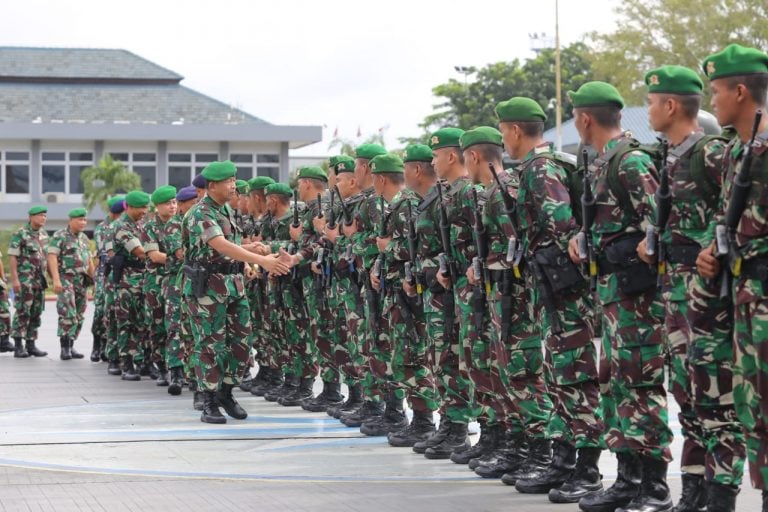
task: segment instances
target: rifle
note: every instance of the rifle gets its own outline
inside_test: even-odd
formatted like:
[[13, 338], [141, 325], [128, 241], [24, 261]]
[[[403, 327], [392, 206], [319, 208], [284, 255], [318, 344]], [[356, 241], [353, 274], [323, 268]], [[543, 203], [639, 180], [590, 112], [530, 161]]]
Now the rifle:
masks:
[[[328, 242], [328, 253], [325, 259], [325, 264], [323, 268], [324, 285], [329, 291], [332, 280], [332, 271], [333, 267], [332, 254], [332, 248], [330, 242]], [[334, 191], [333, 188], [330, 192], [330, 208], [328, 212], [328, 221], [327, 226], [332, 230], [336, 229], [336, 214], [334, 208]]]
[[588, 153], [586, 149], [582, 149], [582, 164], [584, 168], [583, 187], [583, 193], [581, 198], [582, 220], [583, 225], [581, 230], [577, 236], [579, 256], [582, 262], [586, 264], [585, 274], [589, 275], [590, 283], [590, 290], [595, 292], [597, 283], [597, 263], [595, 258], [592, 240], [592, 228], [596, 211], [596, 201], [594, 197], [589, 179], [589, 172]]
[[483, 223], [476, 188], [472, 187], [472, 196], [474, 211], [474, 222], [473, 229], [477, 251], [477, 255], [472, 259], [472, 266], [475, 277], [481, 281], [473, 296], [475, 319], [475, 326], [478, 330], [478, 332], [482, 332], [483, 322], [483, 317], [488, 298], [491, 294], [491, 285], [490, 274], [487, 265], [487, 261], [489, 249], [487, 235], [487, 231]]
[[520, 239], [517, 229], [516, 206], [514, 198], [510, 195], [507, 189], [502, 184], [493, 163], [489, 162], [489, 168], [496, 182], [503, 199], [505, 208], [505, 212], [509, 219], [513, 232], [513, 236], [509, 238], [506, 259], [507, 263], [511, 265], [516, 279], [521, 279], [522, 275], [520, 268], [520, 264], [523, 256], [523, 244], [518, 242]]
[[457, 281], [459, 274], [456, 262], [452, 256], [452, 249], [450, 237], [450, 224], [448, 220], [443, 199], [441, 182], [440, 184], [439, 180], [436, 184], [439, 197], [439, 228], [442, 248], [443, 252], [438, 256], [440, 263], [440, 271], [443, 276], [450, 278], [452, 285]]
[[747, 201], [752, 185], [751, 169], [753, 157], [753, 145], [759, 129], [763, 114], [762, 110], [757, 109], [749, 143], [745, 148], [740, 167], [734, 178], [729, 202], [725, 217], [725, 229], [718, 227], [720, 231], [716, 237], [717, 247], [717, 254], [723, 261], [727, 255], [728, 266], [724, 268], [721, 283], [720, 298], [729, 297], [732, 280], [740, 276], [743, 259], [736, 242], [736, 230], [747, 205]]
[[[294, 189], [294, 193], [293, 200], [294, 198], [293, 220], [291, 225], [294, 229], [300, 227], [298, 205], [298, 191]], [[296, 241], [292, 241], [289, 245], [288, 252], [291, 255], [295, 255], [298, 250], [298, 244]], [[297, 276], [297, 269], [295, 265], [291, 268], [291, 281], [295, 280]]]
[[422, 305], [423, 285], [419, 276], [417, 245], [417, 234], [415, 224], [412, 213], [412, 206], [410, 201], [407, 202], [408, 210], [408, 249], [410, 261], [405, 263], [405, 274], [406, 280], [411, 286], [415, 286], [417, 295], [416, 297], [417, 305]]
[[[379, 292], [381, 304], [383, 304], [383, 299], [385, 295], [385, 268], [384, 253], [380, 252], [374, 265], [374, 273], [379, 280]], [[386, 238], [385, 211], [385, 201], [383, 196], [379, 196], [380, 209], [381, 211], [379, 220], [378, 233], [379, 238]]]
[[660, 171], [660, 184], [655, 194], [657, 210], [656, 214], [655, 225], [649, 225], [646, 231], [646, 251], [648, 255], [655, 255], [658, 249], [657, 265], [658, 285], [660, 286], [662, 281], [662, 277], [666, 272], [666, 255], [665, 244], [662, 243], [661, 239], [666, 227], [669, 217], [672, 205], [672, 196], [669, 184], [669, 176], [667, 160], [669, 145], [668, 140], [661, 140], [661, 156], [662, 167]]
[[343, 199], [337, 186], [334, 187], [335, 192], [339, 199], [342, 209], [343, 215], [344, 225], [348, 226], [352, 225], [353, 221], [353, 217], [351, 212], [349, 211], [348, 206]]

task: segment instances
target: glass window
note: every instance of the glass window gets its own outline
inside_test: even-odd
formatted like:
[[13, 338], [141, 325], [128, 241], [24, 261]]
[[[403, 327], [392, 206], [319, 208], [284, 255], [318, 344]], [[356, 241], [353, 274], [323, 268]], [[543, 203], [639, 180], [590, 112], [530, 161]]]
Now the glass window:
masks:
[[89, 168], [91, 165], [69, 165], [69, 194], [83, 194], [83, 184], [81, 180], [81, 174], [83, 170]]
[[[146, 191], [153, 191], [156, 187], [156, 168], [153, 166], [134, 166], [133, 171], [138, 174], [141, 178], [141, 188]], [[185, 171], [188, 173], [188, 169]]]
[[261, 155], [257, 155], [257, 163], [279, 163], [279, 155], [271, 154], [265, 154]]
[[190, 169], [189, 167], [170, 166], [168, 170], [168, 177], [169, 185], [173, 185], [178, 189], [191, 185], [191, 178], [192, 180]]
[[237, 165], [237, 179], [249, 180], [254, 177], [253, 171], [253, 167], [249, 166], [245, 166]]
[[129, 154], [127, 153], [111, 153], [112, 158], [117, 161], [124, 162], [129, 162]]
[[209, 153], [198, 153], [196, 154], [195, 155], [195, 161], [197, 162], [201, 162], [206, 163], [213, 162], [217, 160], [218, 156], [217, 154]]
[[5, 164], [5, 181], [6, 187], [5, 192], [11, 194], [17, 193], [20, 194], [29, 194], [29, 180], [30, 170], [28, 165], [12, 164]]
[[134, 162], [156, 162], [156, 157], [155, 153], [133, 153], [132, 157]]
[[88, 152], [70, 152], [69, 157], [70, 161], [78, 161], [93, 162], [93, 154]]
[[251, 154], [231, 154], [230, 156], [230, 160], [235, 163], [249, 163], [253, 162], [253, 155]]
[[196, 166], [195, 169], [195, 174], [200, 174], [205, 168], [205, 166]]
[[266, 176], [270, 177], [276, 181], [279, 181], [279, 167], [258, 167], [258, 176]]
[[65, 161], [65, 152], [42, 152], [42, 160], [47, 161]]
[[168, 158], [169, 162], [191, 162], [191, 154], [187, 153], [169, 153]]
[[65, 192], [65, 165], [42, 165], [42, 193], [55, 192]]
[[29, 152], [18, 152], [8, 151], [5, 155], [5, 159], [11, 161], [9, 160], [18, 161], [29, 161]]

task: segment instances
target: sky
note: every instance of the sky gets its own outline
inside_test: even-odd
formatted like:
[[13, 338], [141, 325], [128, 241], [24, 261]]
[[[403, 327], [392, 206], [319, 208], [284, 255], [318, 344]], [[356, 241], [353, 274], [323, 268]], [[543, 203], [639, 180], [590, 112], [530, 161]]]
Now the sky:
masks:
[[[337, 0], [206, 1], [192, 0], [135, 0], [124, 2], [81, 0], [29, 0], [5, 3], [0, 21], [0, 46], [123, 48], [184, 76], [183, 84], [275, 124], [323, 126], [323, 141], [298, 151], [310, 156], [329, 154], [328, 144], [334, 134], [355, 141], [359, 130], [364, 136], [382, 131], [388, 146], [398, 147], [397, 137], [419, 135], [418, 125], [439, 100], [430, 93], [433, 87], [452, 78], [463, 79], [454, 66], [482, 66], [492, 62], [533, 57], [529, 33], [555, 34], [555, 0], [518, 1], [391, 0], [384, 2]], [[590, 30], [610, 31], [615, 18], [613, 9], [620, 0], [559, 0], [561, 45], [578, 41]]]

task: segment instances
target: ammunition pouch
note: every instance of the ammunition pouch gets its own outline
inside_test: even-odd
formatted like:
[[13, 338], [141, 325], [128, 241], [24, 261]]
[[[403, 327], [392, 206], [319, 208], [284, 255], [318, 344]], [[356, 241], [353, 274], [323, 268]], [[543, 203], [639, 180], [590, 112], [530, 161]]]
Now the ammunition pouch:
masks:
[[742, 261], [741, 267], [741, 273], [740, 277], [762, 281], [764, 287], [768, 285], [768, 257], [757, 257]]
[[578, 267], [573, 263], [568, 254], [561, 250], [558, 246], [553, 244], [536, 251], [533, 256], [540, 267], [542, 273], [554, 294], [565, 293], [577, 290], [585, 286], [586, 282]]
[[635, 233], [612, 242], [605, 247], [604, 254], [598, 260], [600, 275], [616, 274], [619, 288], [624, 295], [630, 296], [639, 295], [657, 287], [657, 266], [649, 265], [639, 259], [637, 255], [637, 246], [644, 237], [644, 233]]

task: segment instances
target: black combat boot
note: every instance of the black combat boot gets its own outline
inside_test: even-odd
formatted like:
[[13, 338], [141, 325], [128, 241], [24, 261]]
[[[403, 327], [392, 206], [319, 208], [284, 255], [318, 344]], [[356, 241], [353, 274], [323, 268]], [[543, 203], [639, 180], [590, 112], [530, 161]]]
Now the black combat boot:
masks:
[[299, 388], [299, 377], [294, 375], [285, 374], [285, 377], [281, 385], [267, 392], [263, 395], [266, 401], [273, 402], [277, 402], [282, 397], [289, 395]]
[[618, 475], [613, 485], [604, 491], [588, 495], [579, 501], [579, 508], [585, 512], [614, 512], [617, 508], [629, 504], [639, 492], [642, 474], [642, 466], [633, 452], [618, 452], [617, 456], [618, 462], [617, 468]]
[[762, 493], [762, 512], [768, 512], [768, 490], [763, 490]]
[[444, 416], [442, 416], [438, 428], [434, 434], [426, 439], [426, 440], [415, 443], [413, 447], [413, 451], [420, 454], [424, 454], [426, 450], [441, 443], [443, 441], [450, 431], [450, 421]]
[[522, 434], [514, 434], [510, 432], [506, 432], [502, 449], [496, 452], [496, 457], [483, 462], [474, 469], [475, 473], [482, 478], [500, 478], [505, 474], [513, 472], [521, 467], [527, 458], [527, 446], [525, 438]]
[[70, 352], [72, 359], [83, 359], [84, 355], [74, 349], [74, 339], [70, 339], [69, 341], [70, 345]]
[[375, 402], [371, 400], [365, 400], [359, 408], [351, 413], [342, 415], [340, 419], [341, 423], [349, 427], [360, 427], [365, 422], [367, 422], [381, 416], [384, 412], [384, 402]]
[[553, 455], [551, 464], [544, 472], [532, 475], [529, 477], [519, 478], [516, 482], [515, 487], [519, 492], [529, 494], [548, 494], [551, 489], [556, 488], [563, 484], [569, 477], [575, 465], [576, 451], [574, 447], [568, 443], [560, 441], [553, 442]]
[[183, 387], [183, 367], [174, 367], [170, 369], [170, 380], [168, 389], [168, 393], [175, 396], [180, 395]]
[[122, 373], [119, 363], [117, 359], [112, 359], [114, 360], [109, 360], [108, 367], [108, 374], [111, 375], [116, 376], [120, 376]]
[[279, 370], [265, 367], [263, 371], [260, 368], [259, 373], [263, 375], [261, 381], [252, 383], [250, 393], [255, 396], [264, 396], [264, 394], [282, 385], [283, 383], [283, 375]]
[[640, 457], [642, 465], [642, 478], [639, 492], [631, 502], [623, 508], [617, 508], [615, 512], [667, 512], [672, 510], [673, 503], [670, 494], [666, 480], [668, 465], [665, 461], [645, 456]]
[[514, 486], [519, 478], [532, 478], [545, 472], [551, 464], [552, 460], [551, 440], [542, 438], [528, 438], [528, 451], [527, 458], [517, 471], [506, 473], [501, 477], [501, 481], [506, 485]]
[[315, 398], [302, 402], [301, 407], [305, 410], [311, 412], [325, 412], [329, 407], [344, 404], [344, 397], [340, 392], [340, 382], [327, 382], [323, 381], [323, 391]]
[[223, 424], [227, 422], [226, 418], [221, 414], [215, 392], [211, 391], [206, 391], [202, 392], [198, 392], [202, 395], [203, 408], [202, 406], [201, 422], [216, 424]]
[[93, 340], [92, 351], [90, 355], [90, 360], [93, 362], [99, 362], [101, 359], [101, 354], [102, 338], [94, 335]]
[[36, 340], [26, 340], [26, 351], [30, 356], [37, 357], [43, 357], [47, 356], [47, 352], [43, 351], [39, 349], [35, 346]]
[[703, 475], [698, 475], [687, 473], [682, 473], [681, 477], [682, 481], [682, 491], [680, 499], [677, 504], [673, 507], [672, 512], [707, 512], [707, 490]]
[[[482, 464], [487, 464], [492, 460], [496, 458], [500, 451], [504, 451], [506, 439], [506, 428], [503, 424], [497, 423], [487, 428], [491, 432], [490, 446], [486, 446], [484, 452], [479, 456], [470, 458], [467, 464], [469, 469], [473, 471]], [[452, 459], [461, 459], [464, 452], [452, 454]], [[474, 447], [466, 451], [473, 451]]]
[[104, 362], [108, 362], [109, 360], [107, 356], [106, 349], [106, 345], [107, 343], [106, 338], [102, 338], [101, 346], [100, 349], [100, 353], [101, 361]]
[[308, 378], [301, 378], [299, 382], [299, 386], [290, 394], [278, 399], [278, 403], [286, 407], [291, 407], [300, 406], [304, 400], [310, 400], [314, 397], [313, 393], [314, 377]]
[[485, 420], [479, 420], [480, 430], [480, 435], [479, 439], [470, 449], [460, 452], [456, 452], [451, 455], [450, 460], [457, 464], [467, 464], [474, 459], [479, 459], [497, 448], [499, 443], [499, 434], [503, 431], [498, 424], [489, 425]]
[[243, 420], [247, 418], [247, 413], [238, 403], [233, 396], [233, 392], [234, 386], [230, 384], [222, 384], [221, 390], [216, 393], [216, 398], [220, 406], [224, 408], [225, 412], [231, 417], [236, 419]]
[[194, 380], [190, 380], [189, 385], [190, 390], [193, 394], [193, 409], [201, 411], [204, 409], [204, 394], [202, 391], [198, 391], [196, 382]]
[[140, 381], [141, 377], [135, 367], [132, 356], [125, 356], [123, 364], [123, 371], [121, 379], [128, 381]]
[[[150, 360], [149, 361], [148, 366], [150, 379], [155, 380], [159, 379], [160, 375], [159, 367], [154, 363]], [[146, 362], [149, 359], [145, 359]]]
[[450, 422], [449, 427], [449, 432], [440, 443], [427, 449], [424, 453], [425, 458], [436, 460], [439, 459], [449, 459], [452, 453], [456, 451], [464, 451], [471, 447], [468, 437], [467, 424]]
[[329, 406], [325, 412], [330, 416], [339, 419], [344, 414], [353, 412], [363, 404], [363, 397], [362, 386], [359, 382], [348, 387], [349, 395], [346, 401], [340, 404]]
[[[251, 371], [249, 367], [246, 371], [246, 377], [250, 379], [250, 383], [246, 384], [246, 379], [244, 379], [240, 386], [242, 391], [251, 392], [255, 386], [260, 386], [268, 382], [269, 371], [268, 367], [259, 365], [257, 372], [255, 376], [251, 377]], [[244, 389], [244, 383], [248, 389]]]
[[60, 359], [63, 360], [71, 360], [72, 358], [70, 343], [69, 339], [65, 335], [60, 338], [60, 344], [61, 348]]
[[394, 447], [412, 447], [416, 442], [423, 441], [435, 433], [435, 425], [433, 421], [433, 415], [431, 411], [414, 411], [413, 418], [410, 424], [406, 427], [398, 431], [389, 433], [387, 437], [390, 445]]
[[165, 362], [157, 362], [158, 378], [156, 382], [156, 386], [162, 387], [169, 386], [169, 372], [166, 366]]
[[14, 350], [14, 358], [26, 358], [30, 356], [25, 349], [22, 342], [22, 338], [14, 338], [15, 345]]
[[254, 383], [254, 379], [251, 373], [250, 367], [246, 367], [246, 368], [240, 382], [238, 387], [243, 391], [249, 394], [251, 390]]
[[5, 335], [0, 338], [0, 353], [9, 352], [13, 352], [14, 348], [13, 344], [10, 343], [8, 335]]
[[380, 418], [376, 418], [370, 421], [364, 421], [361, 425], [360, 430], [363, 434], [374, 437], [385, 436], [391, 432], [395, 432], [408, 426], [408, 420], [404, 412], [403, 399], [396, 398], [394, 392], [389, 392], [385, 402], [386, 406], [384, 412]]
[[[733, 486], [720, 484], [712, 482], [706, 482], [707, 498], [705, 510], [708, 512], [735, 512], [736, 498], [739, 492], [739, 488]], [[763, 495], [765, 498], [765, 491]]]
[[577, 458], [576, 465], [569, 478], [560, 487], [549, 490], [549, 500], [554, 503], [578, 503], [580, 499], [590, 494], [594, 494], [599, 492], [603, 489], [602, 482], [602, 477], [598, 469], [598, 463], [601, 452], [601, 448], [582, 448], [577, 450]]

